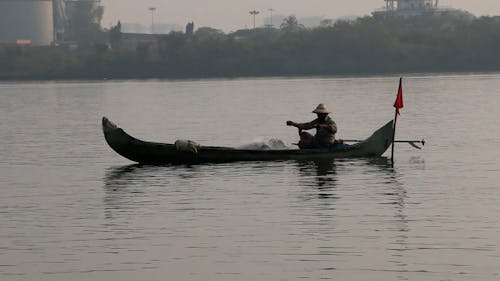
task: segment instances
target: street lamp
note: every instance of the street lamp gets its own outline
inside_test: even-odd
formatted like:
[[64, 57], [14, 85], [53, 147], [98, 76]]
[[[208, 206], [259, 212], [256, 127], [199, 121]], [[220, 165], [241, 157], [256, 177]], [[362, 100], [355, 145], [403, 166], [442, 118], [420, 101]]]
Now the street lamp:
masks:
[[149, 9], [148, 9], [151, 13], [151, 34], [154, 34], [154, 12], [156, 11], [156, 7], [149, 7]]
[[253, 10], [249, 12], [253, 17], [253, 28], [255, 29], [256, 24], [255, 23], [255, 19], [256, 15], [257, 15], [261, 12], [254, 10]]

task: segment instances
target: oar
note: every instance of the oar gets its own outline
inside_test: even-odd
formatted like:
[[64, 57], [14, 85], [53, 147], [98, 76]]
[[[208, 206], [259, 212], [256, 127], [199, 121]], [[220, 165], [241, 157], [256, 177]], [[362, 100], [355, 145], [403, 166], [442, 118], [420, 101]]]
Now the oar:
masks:
[[[398, 143], [407, 143], [414, 147], [418, 149], [423, 149], [420, 147], [416, 145], [418, 144], [422, 144], [420, 145], [425, 146], [425, 142], [427, 142], [423, 139], [421, 140], [396, 140], [393, 142]], [[343, 140], [343, 142], [361, 142], [364, 140]]]
[[[414, 147], [418, 149], [423, 149], [416, 144], [422, 144], [420, 145], [425, 146], [426, 141], [423, 139], [421, 140], [396, 140], [395, 143], [407, 143]], [[345, 143], [351, 142], [355, 142], [358, 143], [364, 141], [362, 140], [340, 140]], [[298, 145], [298, 143], [292, 143], [292, 145]]]

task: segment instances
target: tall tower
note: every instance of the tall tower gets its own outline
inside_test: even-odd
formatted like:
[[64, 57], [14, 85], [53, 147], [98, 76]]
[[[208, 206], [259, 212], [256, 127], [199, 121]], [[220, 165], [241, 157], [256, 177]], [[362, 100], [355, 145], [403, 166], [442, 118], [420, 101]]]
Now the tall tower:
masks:
[[54, 27], [55, 39], [58, 40], [64, 40], [64, 35], [68, 26], [68, 20], [66, 12], [66, 4], [65, 0], [53, 0], [53, 7]]

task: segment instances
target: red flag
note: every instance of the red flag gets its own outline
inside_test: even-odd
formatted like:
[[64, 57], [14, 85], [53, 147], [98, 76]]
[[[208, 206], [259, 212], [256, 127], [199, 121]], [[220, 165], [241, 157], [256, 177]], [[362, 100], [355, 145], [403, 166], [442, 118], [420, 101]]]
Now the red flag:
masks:
[[397, 116], [398, 115], [400, 115], [399, 109], [403, 108], [403, 97], [402, 82], [402, 78], [400, 78], [399, 87], [396, 100], [394, 104], [394, 106], [396, 109]]

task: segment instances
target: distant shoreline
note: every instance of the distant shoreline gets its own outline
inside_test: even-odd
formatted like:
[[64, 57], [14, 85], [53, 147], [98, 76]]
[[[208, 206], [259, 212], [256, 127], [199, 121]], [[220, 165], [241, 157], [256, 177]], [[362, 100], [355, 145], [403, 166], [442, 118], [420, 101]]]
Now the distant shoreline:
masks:
[[243, 30], [228, 34], [209, 28], [201, 28], [193, 33], [174, 32], [166, 35], [150, 36], [146, 38], [115, 33], [109, 42], [105, 42], [83, 45], [76, 49], [63, 46], [53, 47], [0, 47], [0, 81], [13, 81], [97, 80], [158, 79], [181, 80], [192, 79], [226, 79], [241, 78], [343, 76], [355, 77], [381, 75], [396, 75], [416, 73], [495, 73], [500, 71], [500, 17], [484, 17], [473, 19], [456, 14], [415, 17], [410, 19], [398, 18], [379, 20], [369, 17], [362, 18], [352, 21], [341, 21], [313, 29], [307, 29], [295, 24], [281, 29], [265, 28]]
[[495, 71], [476, 71], [432, 72], [384, 73], [345, 74], [321, 75], [293, 75], [281, 76], [277, 75], [271, 76], [224, 76], [210, 77], [206, 76], [202, 77], [180, 77], [175, 78], [169, 77], [143, 77], [139, 78], [135, 77], [121, 78], [87, 78], [83, 77], [77, 78], [19, 78], [5, 79], [0, 76], [0, 83], [37, 82], [88, 82], [92, 83], [99, 82], [141, 81], [191, 81], [214, 80], [241, 80], [264, 79], [306, 79], [323, 78], [327, 79], [358, 78], [393, 77], [406, 77], [445, 76], [467, 76], [500, 75], [500, 70]]

